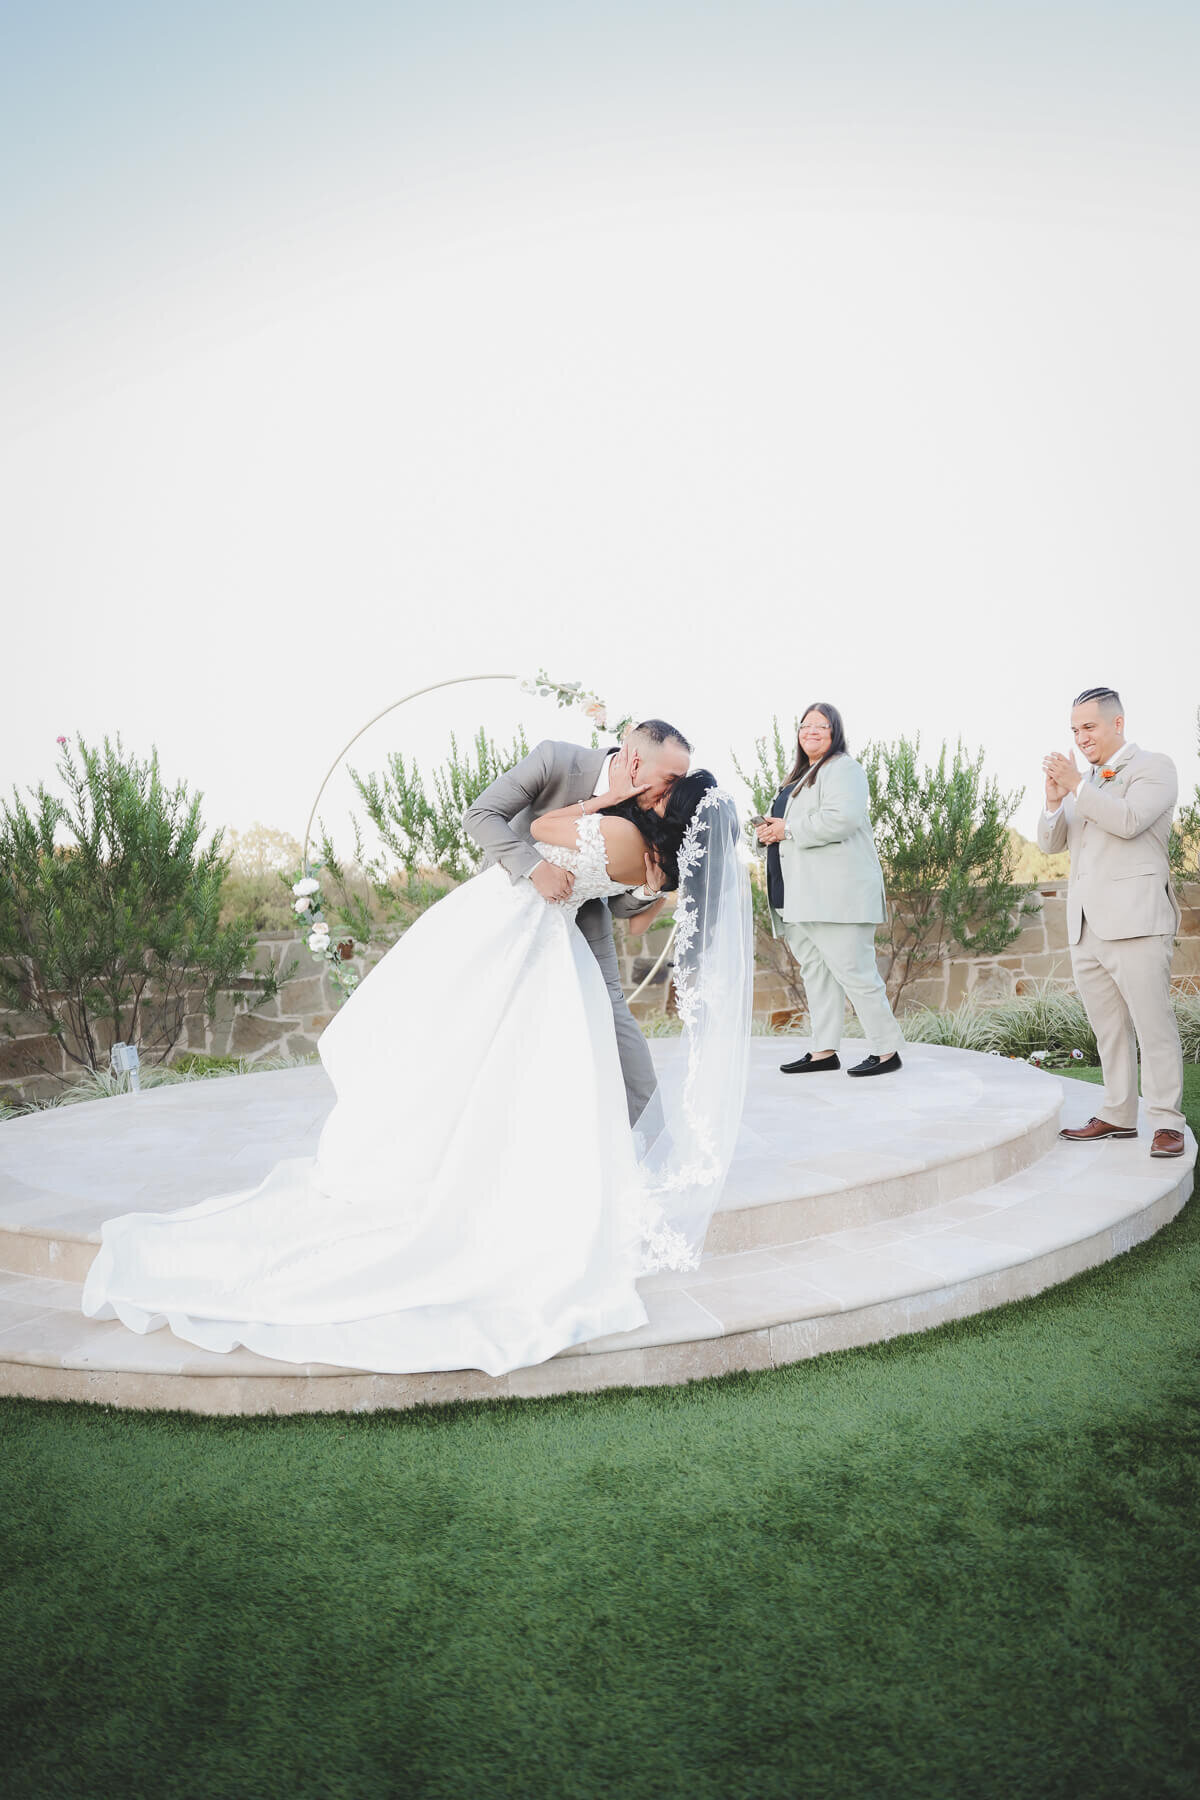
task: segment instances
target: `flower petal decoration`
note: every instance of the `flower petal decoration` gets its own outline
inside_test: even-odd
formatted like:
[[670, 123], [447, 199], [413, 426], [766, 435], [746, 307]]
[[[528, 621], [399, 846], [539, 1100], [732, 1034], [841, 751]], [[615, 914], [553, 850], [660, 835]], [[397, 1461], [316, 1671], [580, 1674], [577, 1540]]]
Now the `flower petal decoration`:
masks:
[[294, 900], [294, 911], [298, 914], [303, 914], [308, 912], [311, 907], [311, 900], [307, 897], [302, 897]]
[[295, 882], [292, 887], [292, 892], [298, 896], [306, 896], [315, 893], [318, 889], [319, 883], [310, 877], [305, 877]]

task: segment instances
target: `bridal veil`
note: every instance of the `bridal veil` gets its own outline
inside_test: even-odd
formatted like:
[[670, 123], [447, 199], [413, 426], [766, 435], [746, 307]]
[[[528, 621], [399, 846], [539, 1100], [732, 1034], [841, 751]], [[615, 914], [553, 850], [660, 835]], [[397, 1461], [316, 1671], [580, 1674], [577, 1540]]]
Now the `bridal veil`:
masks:
[[703, 794], [680, 847], [674, 978], [677, 1010], [683, 1025], [683, 1065], [664, 1075], [654, 1100], [638, 1125], [638, 1155], [646, 1185], [645, 1267], [694, 1268], [699, 1262], [708, 1226], [722, 1191], [738, 1134], [745, 1096], [753, 1002], [753, 929], [748, 867], [737, 810], [732, 796], [715, 786]]

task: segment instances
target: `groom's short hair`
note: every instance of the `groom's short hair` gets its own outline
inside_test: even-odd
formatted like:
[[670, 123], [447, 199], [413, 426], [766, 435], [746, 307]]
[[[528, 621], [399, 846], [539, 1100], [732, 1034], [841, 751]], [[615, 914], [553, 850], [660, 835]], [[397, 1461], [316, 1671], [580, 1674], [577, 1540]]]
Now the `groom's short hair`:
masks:
[[681, 732], [663, 720], [652, 718], [637, 724], [634, 728], [635, 732], [643, 735], [659, 746], [671, 740], [678, 742], [688, 754], [692, 755], [693, 747]]
[[1073, 708], [1081, 705], [1095, 703], [1103, 717], [1110, 719], [1123, 715], [1124, 711], [1119, 692], [1109, 687], [1094, 687], [1081, 692], [1072, 703]]

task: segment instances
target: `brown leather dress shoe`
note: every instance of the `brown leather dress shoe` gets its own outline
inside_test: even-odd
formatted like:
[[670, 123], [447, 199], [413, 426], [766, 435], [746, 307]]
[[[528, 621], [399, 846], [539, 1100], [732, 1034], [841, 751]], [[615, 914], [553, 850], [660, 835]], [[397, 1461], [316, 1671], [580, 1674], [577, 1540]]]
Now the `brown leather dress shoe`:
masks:
[[1184, 1151], [1184, 1136], [1181, 1131], [1170, 1129], [1160, 1129], [1154, 1133], [1150, 1154], [1155, 1157], [1174, 1157], [1182, 1155]]
[[1093, 1141], [1106, 1138], [1116, 1138], [1125, 1139], [1134, 1138], [1138, 1135], [1136, 1128], [1119, 1127], [1093, 1116], [1085, 1127], [1061, 1129], [1058, 1135], [1060, 1139], [1076, 1141]]

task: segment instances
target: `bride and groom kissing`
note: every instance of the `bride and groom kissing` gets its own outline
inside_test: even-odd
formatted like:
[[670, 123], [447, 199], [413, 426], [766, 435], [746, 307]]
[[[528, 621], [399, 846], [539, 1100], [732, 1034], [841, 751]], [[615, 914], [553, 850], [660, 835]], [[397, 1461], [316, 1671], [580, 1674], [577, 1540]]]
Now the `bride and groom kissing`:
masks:
[[[678, 730], [654, 718], [632, 728], [615, 752], [545, 741], [480, 795], [463, 817], [484, 866], [412, 925], [360, 984], [322, 1034], [318, 1053], [336, 1094], [313, 1156], [280, 1160], [255, 1187], [213, 1196], [174, 1214], [128, 1213], [107, 1222], [83, 1294], [83, 1310], [143, 1332], [163, 1327], [214, 1352], [243, 1347], [283, 1361], [402, 1373], [475, 1367], [495, 1376], [601, 1335], [635, 1330], [647, 1320], [636, 1278], [660, 1267], [694, 1268], [734, 1150], [745, 1088], [753, 988], [751, 903], [737, 808], [708, 770], [690, 771], [691, 746]], [[657, 1086], [653, 1060], [621, 992], [611, 916], [644, 924], [675, 891], [675, 989], [687, 1047], [674, 1079]], [[455, 967], [462, 1005], [445, 1007], [446, 967]]]

